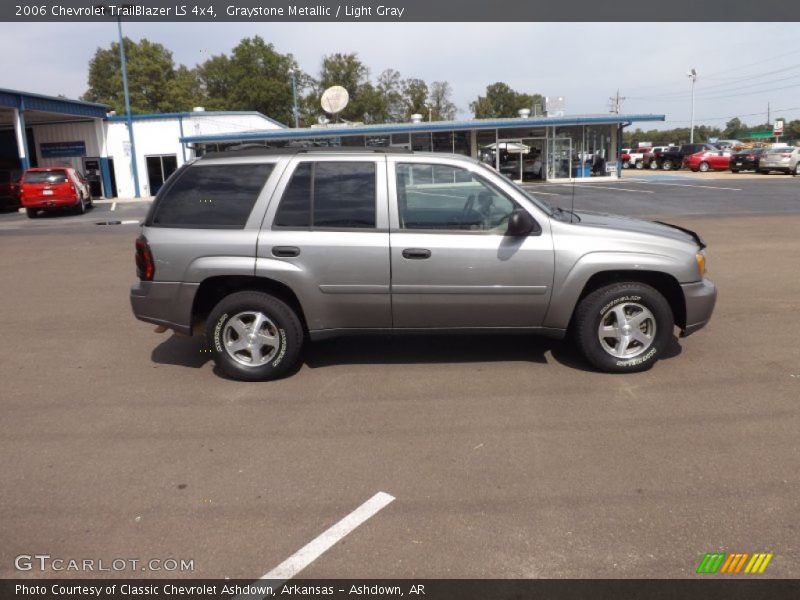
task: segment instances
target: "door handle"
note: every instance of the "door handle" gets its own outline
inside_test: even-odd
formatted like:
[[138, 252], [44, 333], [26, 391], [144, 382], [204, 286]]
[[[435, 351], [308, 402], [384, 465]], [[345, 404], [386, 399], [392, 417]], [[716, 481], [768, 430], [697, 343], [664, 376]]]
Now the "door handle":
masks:
[[300, 249], [296, 247], [290, 246], [277, 246], [272, 248], [272, 254], [277, 257], [297, 257], [300, 253]]
[[431, 251], [427, 249], [415, 248], [410, 248], [402, 250], [402, 257], [409, 259], [428, 259], [431, 255]]

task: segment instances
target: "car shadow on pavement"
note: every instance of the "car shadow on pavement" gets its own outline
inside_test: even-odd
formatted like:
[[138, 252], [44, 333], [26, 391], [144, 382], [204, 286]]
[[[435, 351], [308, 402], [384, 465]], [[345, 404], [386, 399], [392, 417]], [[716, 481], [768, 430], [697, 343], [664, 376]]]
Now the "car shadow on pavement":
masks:
[[[313, 368], [352, 364], [436, 364], [482, 362], [526, 362], [544, 364], [548, 363], [547, 352], [561, 365], [578, 370], [596, 372], [595, 368], [588, 363], [569, 339], [559, 340], [527, 335], [417, 335], [387, 336], [348, 336], [308, 343], [302, 361], [295, 370], [299, 370], [302, 363]], [[199, 369], [211, 360], [211, 354], [203, 336], [190, 337], [173, 334], [153, 349], [151, 356], [152, 362]], [[678, 356], [682, 351], [678, 338], [674, 335], [660, 359], [668, 359]]]
[[546, 363], [545, 354], [552, 342], [542, 338], [520, 335], [418, 335], [388, 336], [348, 336], [314, 342], [307, 346], [304, 357], [305, 364], [312, 368], [349, 364], [403, 364], [519, 361], [539, 363]]
[[154, 363], [182, 366], [198, 369], [202, 367], [211, 360], [212, 356], [208, 349], [205, 338], [201, 335], [192, 337], [172, 334], [152, 350], [151, 359]]

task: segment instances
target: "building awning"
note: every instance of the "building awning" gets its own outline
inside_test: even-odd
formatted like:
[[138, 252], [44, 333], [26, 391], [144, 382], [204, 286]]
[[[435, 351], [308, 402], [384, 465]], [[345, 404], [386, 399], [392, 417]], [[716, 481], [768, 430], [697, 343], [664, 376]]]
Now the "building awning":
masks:
[[101, 119], [105, 118], [109, 108], [105, 105], [60, 97], [56, 97], [0, 88], [0, 107], [57, 115], [74, 117], [95, 118]]
[[627, 125], [633, 122], [654, 121], [665, 121], [665, 115], [645, 114], [619, 115], [615, 114], [573, 116], [489, 119], [479, 119], [459, 121], [446, 121], [411, 123], [394, 123], [374, 125], [362, 125], [269, 130], [181, 137], [181, 142], [190, 144], [309, 139], [317, 139], [359, 136], [376, 136], [405, 133], [425, 133], [441, 131], [466, 131], [480, 129], [503, 129], [587, 125]]

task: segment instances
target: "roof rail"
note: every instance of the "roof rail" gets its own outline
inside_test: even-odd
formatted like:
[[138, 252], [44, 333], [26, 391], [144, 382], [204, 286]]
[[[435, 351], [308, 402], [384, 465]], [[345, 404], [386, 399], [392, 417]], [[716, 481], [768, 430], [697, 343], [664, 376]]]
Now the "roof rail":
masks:
[[259, 147], [255, 148], [251, 146], [244, 148], [231, 148], [227, 150], [207, 152], [200, 158], [216, 158], [238, 156], [259, 156], [292, 155], [307, 153], [343, 154], [362, 153], [391, 154], [413, 154], [413, 151], [405, 148], [393, 147], [388, 148], [384, 147], [375, 148], [365, 147], [283, 147], [279, 148]]

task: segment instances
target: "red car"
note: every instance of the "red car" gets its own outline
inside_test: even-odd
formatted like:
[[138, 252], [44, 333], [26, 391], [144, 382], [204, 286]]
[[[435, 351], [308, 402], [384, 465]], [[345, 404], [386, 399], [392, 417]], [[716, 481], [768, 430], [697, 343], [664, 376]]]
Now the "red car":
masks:
[[693, 171], [706, 172], [710, 170], [728, 170], [730, 166], [730, 152], [704, 150], [687, 156], [684, 161], [684, 165]]
[[26, 210], [28, 217], [33, 218], [37, 216], [39, 210], [48, 210], [60, 208], [72, 208], [80, 214], [84, 214], [87, 208], [92, 206], [92, 201], [88, 183], [75, 169], [67, 167], [45, 167], [43, 168], [33, 168], [26, 170], [20, 182], [20, 203]]

